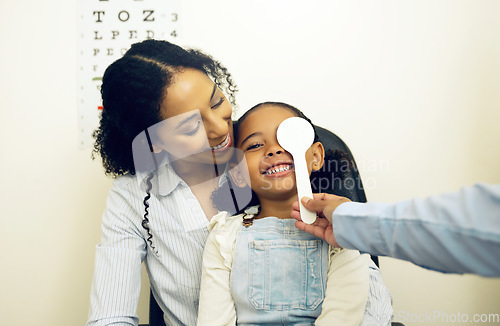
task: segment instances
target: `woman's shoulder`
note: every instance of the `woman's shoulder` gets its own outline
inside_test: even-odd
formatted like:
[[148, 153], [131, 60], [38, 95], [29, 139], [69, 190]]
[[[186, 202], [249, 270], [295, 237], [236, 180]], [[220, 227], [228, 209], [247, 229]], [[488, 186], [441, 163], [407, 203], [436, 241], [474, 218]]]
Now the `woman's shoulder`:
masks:
[[114, 220], [118, 217], [124, 221], [132, 221], [139, 224], [142, 220], [142, 216], [144, 213], [144, 204], [143, 204], [146, 193], [141, 187], [134, 175], [127, 174], [116, 177], [113, 181], [109, 190], [106, 201], [106, 207], [104, 212], [104, 216]]
[[128, 174], [117, 176], [113, 181], [110, 189], [111, 193], [117, 193], [123, 195], [127, 197], [144, 196], [145, 192], [142, 188], [140, 180], [136, 175]]
[[142, 219], [143, 201], [146, 194], [141, 188], [135, 176], [128, 174], [126, 175], [122, 175], [114, 178], [108, 193], [106, 201], [106, 207], [104, 212], [105, 216], [115, 219], [117, 217], [126, 220], [133, 220], [140, 223]]

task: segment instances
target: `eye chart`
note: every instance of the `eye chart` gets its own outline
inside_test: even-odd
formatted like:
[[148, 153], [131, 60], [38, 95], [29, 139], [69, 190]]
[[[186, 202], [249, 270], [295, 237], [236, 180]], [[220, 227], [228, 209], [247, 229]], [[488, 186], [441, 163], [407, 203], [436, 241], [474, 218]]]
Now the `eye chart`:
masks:
[[148, 39], [168, 40], [178, 44], [180, 15], [180, 0], [79, 0], [78, 9], [78, 54], [79, 58], [78, 67], [78, 104], [79, 148], [91, 148], [93, 141], [91, 134], [98, 127], [99, 113], [102, 108], [100, 89], [105, 69], [113, 62], [121, 57], [129, 49], [132, 44]]

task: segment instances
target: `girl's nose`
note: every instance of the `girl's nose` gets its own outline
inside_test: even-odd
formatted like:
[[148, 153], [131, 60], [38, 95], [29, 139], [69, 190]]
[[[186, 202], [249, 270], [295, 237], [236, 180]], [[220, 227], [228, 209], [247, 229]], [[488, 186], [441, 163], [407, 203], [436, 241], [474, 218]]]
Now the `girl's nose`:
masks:
[[284, 153], [284, 151], [281, 147], [277, 146], [272, 146], [274, 147], [269, 148], [267, 153], [266, 156], [271, 157], [275, 155], [279, 155]]

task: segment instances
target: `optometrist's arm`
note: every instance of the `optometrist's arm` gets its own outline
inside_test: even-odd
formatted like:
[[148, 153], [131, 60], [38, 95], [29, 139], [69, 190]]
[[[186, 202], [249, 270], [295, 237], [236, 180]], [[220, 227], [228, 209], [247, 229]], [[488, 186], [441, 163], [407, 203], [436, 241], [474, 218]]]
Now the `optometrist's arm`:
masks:
[[[316, 194], [314, 199], [303, 201], [306, 207], [324, 215], [328, 219], [318, 219], [314, 225], [306, 225], [301, 221], [296, 222], [297, 227], [325, 239], [332, 245], [353, 249], [379, 256], [387, 256], [410, 261], [420, 266], [438, 271], [452, 273], [470, 273], [490, 277], [500, 277], [500, 185], [478, 184], [472, 187], [464, 187], [459, 192], [441, 194], [422, 199], [412, 199], [396, 203], [356, 203], [345, 200], [341, 202], [337, 196], [321, 194]], [[295, 203], [292, 217], [300, 220]]]

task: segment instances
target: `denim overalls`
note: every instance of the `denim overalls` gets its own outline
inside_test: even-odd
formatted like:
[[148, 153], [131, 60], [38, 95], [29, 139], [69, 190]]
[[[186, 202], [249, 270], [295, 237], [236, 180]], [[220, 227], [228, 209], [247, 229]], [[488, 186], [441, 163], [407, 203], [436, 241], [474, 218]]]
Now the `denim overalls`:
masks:
[[231, 291], [235, 304], [238, 325], [274, 324], [279, 325], [313, 325], [321, 310], [321, 305], [325, 294], [329, 247], [327, 243], [310, 234], [295, 228], [295, 219], [279, 219], [272, 216], [260, 219], [254, 220], [252, 225], [246, 227], [242, 225], [237, 236], [234, 253], [230, 283]]

